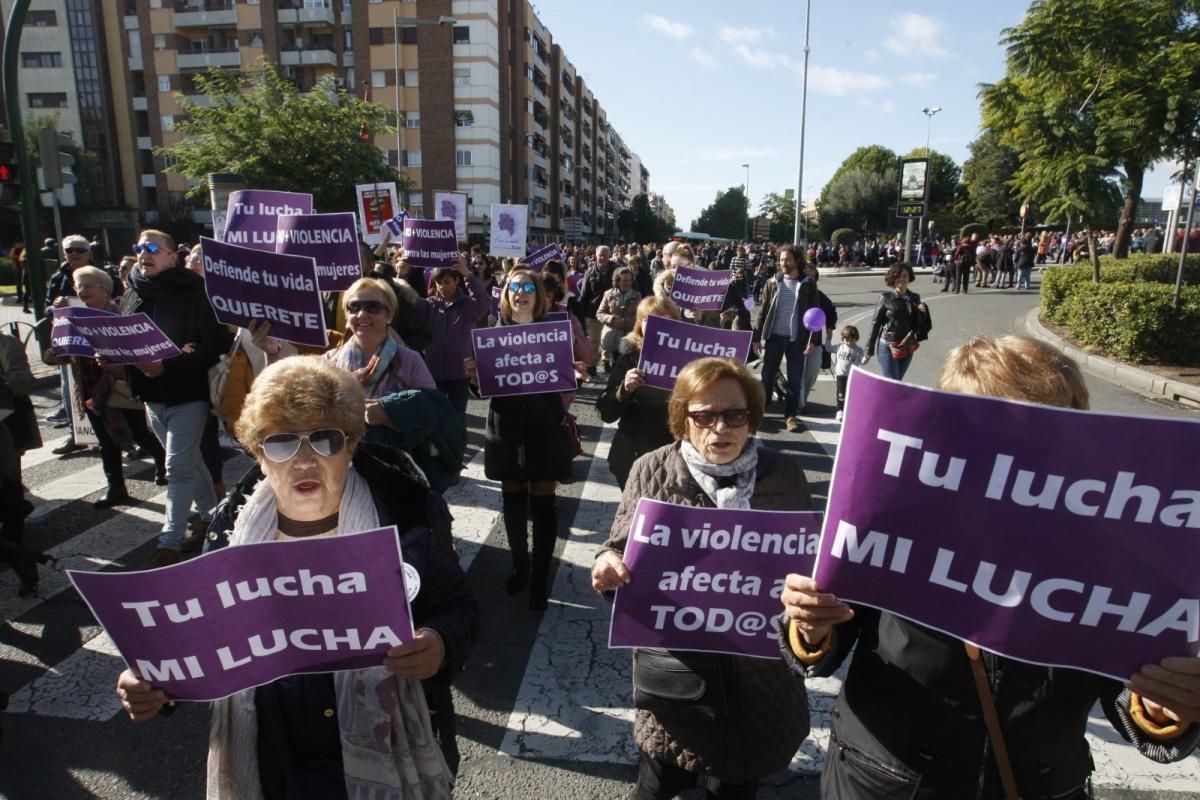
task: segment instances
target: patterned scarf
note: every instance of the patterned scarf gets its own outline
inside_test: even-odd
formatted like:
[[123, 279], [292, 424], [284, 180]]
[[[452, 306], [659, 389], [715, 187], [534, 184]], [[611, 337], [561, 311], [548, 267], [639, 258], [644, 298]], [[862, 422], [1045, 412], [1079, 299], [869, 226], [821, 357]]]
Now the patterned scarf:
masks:
[[680, 451], [689, 472], [701, 488], [720, 509], [749, 509], [756, 481], [756, 472], [760, 440], [749, 437], [739, 457], [727, 464], [713, 464], [705, 460], [692, 444], [686, 440], [681, 441]]
[[[365, 398], [382, 397], [409, 388], [403, 385], [398, 369], [392, 372], [392, 360], [397, 358], [400, 345], [389, 333], [379, 351], [379, 363], [369, 382], [363, 386]], [[352, 372], [365, 366], [370, 357], [363, 350], [351, 335], [332, 357], [337, 366]]]

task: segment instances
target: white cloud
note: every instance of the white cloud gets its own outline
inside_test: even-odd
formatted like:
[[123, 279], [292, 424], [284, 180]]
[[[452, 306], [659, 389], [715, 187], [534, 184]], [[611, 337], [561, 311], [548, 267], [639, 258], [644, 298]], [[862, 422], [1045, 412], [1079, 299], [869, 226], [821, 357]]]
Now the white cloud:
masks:
[[[891, 84], [887, 77], [873, 73], [856, 72], [815, 65], [809, 67], [809, 86], [816, 91], [839, 97], [852, 93], [870, 92], [885, 89]], [[802, 66], [798, 71], [802, 72]]]
[[684, 39], [694, 34], [694, 28], [684, 23], [673, 21], [659, 15], [645, 14], [642, 19], [649, 27], [671, 38], [678, 39]]
[[891, 18], [888, 25], [889, 36], [884, 40], [884, 46], [892, 53], [912, 59], [948, 57], [949, 52], [937, 43], [945, 28], [942, 22], [932, 17], [914, 12], [905, 12]]
[[874, 49], [869, 49], [862, 53], [862, 59], [864, 63], [873, 64], [881, 62], [881, 57], [878, 51]]
[[763, 68], [773, 66], [781, 66], [786, 67], [791, 65], [791, 60], [786, 54], [777, 54], [761, 49], [753, 49], [744, 44], [736, 44], [732, 50], [747, 64], [756, 68]]
[[721, 26], [718, 30], [719, 38], [729, 44], [751, 44], [760, 43], [764, 38], [774, 35], [771, 31], [767, 29], [748, 26], [737, 27], [733, 26]]
[[694, 61], [703, 66], [708, 68], [712, 68], [716, 67], [716, 60], [710, 53], [702, 48], [697, 46], [692, 48], [691, 55]]
[[938, 78], [937, 74], [926, 72], [908, 72], [900, 75], [897, 79], [900, 83], [927, 88]]

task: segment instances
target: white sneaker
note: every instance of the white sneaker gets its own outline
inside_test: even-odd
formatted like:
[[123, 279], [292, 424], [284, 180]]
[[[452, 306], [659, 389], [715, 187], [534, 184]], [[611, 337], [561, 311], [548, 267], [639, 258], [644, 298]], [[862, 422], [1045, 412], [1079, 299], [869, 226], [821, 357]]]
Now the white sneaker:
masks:
[[843, 411], [838, 410], [840, 411], [837, 411], [835, 417], [836, 421], [840, 421], [839, 422], [843, 420]]

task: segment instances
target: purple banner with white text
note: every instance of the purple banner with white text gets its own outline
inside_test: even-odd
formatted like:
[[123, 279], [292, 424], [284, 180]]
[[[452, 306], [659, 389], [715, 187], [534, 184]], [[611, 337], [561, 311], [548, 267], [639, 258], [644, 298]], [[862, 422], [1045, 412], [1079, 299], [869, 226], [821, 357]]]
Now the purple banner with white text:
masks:
[[421, 220], [408, 218], [404, 220], [403, 244], [406, 259], [414, 266], [427, 268], [452, 267], [459, 257], [458, 241], [453, 220]]
[[313, 213], [312, 194], [267, 190], [240, 190], [229, 194], [228, 209], [223, 239], [225, 243], [243, 246], [251, 249], [274, 252], [276, 248], [277, 221], [279, 217]]
[[565, 259], [560, 248], [557, 244], [550, 244], [536, 250], [521, 261], [535, 272], [540, 273], [548, 261], [553, 260], [558, 260], [565, 263]]
[[1196, 656], [1200, 650], [1200, 477], [1194, 462], [1200, 449], [1200, 423], [1187, 420], [1092, 413], [933, 390], [887, 380], [861, 370], [852, 370], [815, 578], [822, 589], [849, 601], [880, 608], [1015, 659], [1050, 666], [1077, 668], [1122, 680], [1167, 656]]
[[403, 564], [395, 527], [356, 534], [228, 547], [176, 565], [143, 572], [67, 572], [132, 671], [175, 700], [210, 701], [293, 674], [328, 672], [379, 666], [390, 648], [414, 638], [408, 599], [420, 588], [416, 571]]
[[732, 275], [732, 270], [711, 270], [682, 267], [676, 267], [673, 281], [671, 299], [682, 309], [697, 311], [720, 310]]
[[112, 312], [80, 306], [67, 306], [53, 309], [53, 322], [51, 330], [51, 348], [58, 357], [74, 357], [93, 358], [96, 354], [95, 350], [85, 337], [76, 329], [73, 323], [74, 319], [85, 316], [102, 317], [113, 317], [118, 316]]
[[569, 319], [520, 325], [508, 325], [472, 330], [472, 338], [477, 368], [477, 381], [482, 398], [554, 392], [576, 391], [577, 385], [573, 364], [573, 347], [571, 326]]
[[156, 362], [179, 355], [181, 351], [144, 312], [131, 315], [97, 316], [93, 315], [75, 316], [71, 321], [74, 331], [91, 345], [95, 354], [116, 365], [141, 364]]
[[646, 647], [723, 653], [773, 659], [781, 657], [772, 619], [779, 615], [782, 586], [787, 573], [809, 574], [818, 549], [821, 513], [717, 509], [674, 505], [642, 497], [635, 512], [623, 559], [632, 581], [616, 591], [609, 637], [609, 647]]
[[362, 276], [355, 214], [351, 212], [318, 214], [301, 214], [278, 217], [275, 245], [275, 253], [312, 257], [315, 262], [318, 287], [320, 291], [344, 291]]
[[201, 237], [205, 275], [205, 287], [219, 322], [246, 328], [257, 319], [269, 322], [272, 337], [300, 344], [322, 347], [328, 345], [323, 308], [317, 286], [315, 261], [312, 257], [263, 252]]
[[646, 385], [672, 391], [679, 372], [690, 362], [699, 358], [714, 357], [730, 358], [745, 363], [751, 346], [752, 332], [727, 330], [678, 321], [669, 318], [653, 315], [646, 318], [638, 368], [642, 373]]

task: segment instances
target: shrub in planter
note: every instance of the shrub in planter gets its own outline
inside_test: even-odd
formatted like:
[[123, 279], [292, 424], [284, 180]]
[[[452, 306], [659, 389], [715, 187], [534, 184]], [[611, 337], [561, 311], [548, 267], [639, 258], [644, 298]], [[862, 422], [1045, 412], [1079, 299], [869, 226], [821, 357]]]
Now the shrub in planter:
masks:
[[988, 227], [981, 223], [970, 223], [963, 226], [959, 235], [960, 240], [965, 240], [970, 238], [972, 234], [978, 234], [979, 238], [981, 239], [987, 236], [989, 232]]
[[[1178, 254], [1137, 254], [1121, 260], [1108, 256], [1101, 257], [1100, 261], [1102, 282], [1145, 282], [1174, 285], [1178, 264]], [[1040, 299], [1041, 316], [1045, 321], [1055, 324], [1068, 324], [1066, 304], [1068, 297], [1080, 284], [1091, 284], [1091, 266], [1085, 263], [1063, 267], [1054, 267], [1043, 272]], [[1187, 256], [1183, 278], [1186, 286], [1200, 286], [1200, 254]]]
[[1084, 282], [1075, 287], [1064, 303], [1066, 322], [1070, 325], [1072, 337], [1079, 345], [1097, 350], [1122, 360], [1136, 363], [1155, 362], [1178, 364], [1200, 364], [1200, 288], [1190, 286], [1183, 289], [1181, 309], [1177, 311], [1173, 308], [1173, 285], [1145, 282], [1099, 283]]
[[831, 242], [835, 245], [843, 245], [851, 246], [854, 242], [860, 238], [859, 232], [855, 230], [847, 228], [842, 228], [834, 231], [831, 235]]

